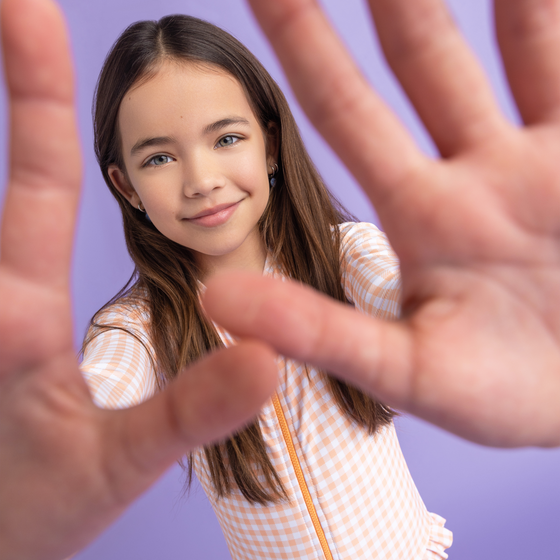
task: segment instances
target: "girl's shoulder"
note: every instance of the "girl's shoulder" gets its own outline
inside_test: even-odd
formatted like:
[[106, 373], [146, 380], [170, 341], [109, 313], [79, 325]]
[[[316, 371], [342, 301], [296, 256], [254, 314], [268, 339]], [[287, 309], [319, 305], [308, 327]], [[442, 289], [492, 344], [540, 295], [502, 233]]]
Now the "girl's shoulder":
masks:
[[382, 231], [378, 227], [372, 223], [364, 222], [342, 222], [337, 225], [338, 228], [342, 237], [346, 236], [373, 235], [384, 235]]
[[365, 314], [383, 319], [393, 319], [399, 317], [401, 287], [399, 262], [386, 237], [375, 225], [366, 223], [341, 223], [340, 227], [341, 247], [341, 267], [343, 287], [348, 301]]
[[345, 222], [338, 225], [341, 243], [341, 250], [343, 257], [349, 258], [353, 255], [367, 254], [376, 256], [393, 261], [397, 260], [396, 256], [386, 236], [378, 227], [371, 223], [363, 222]]
[[145, 292], [141, 288], [133, 287], [130, 291], [102, 308], [94, 315], [90, 329], [100, 329], [114, 328], [145, 333], [148, 329], [149, 321], [149, 307]]
[[93, 318], [82, 347], [80, 368], [96, 404], [103, 408], [125, 408], [139, 403], [153, 395], [157, 388], [156, 362], [155, 353], [149, 339], [149, 322], [147, 302], [141, 293], [133, 289], [103, 307]]

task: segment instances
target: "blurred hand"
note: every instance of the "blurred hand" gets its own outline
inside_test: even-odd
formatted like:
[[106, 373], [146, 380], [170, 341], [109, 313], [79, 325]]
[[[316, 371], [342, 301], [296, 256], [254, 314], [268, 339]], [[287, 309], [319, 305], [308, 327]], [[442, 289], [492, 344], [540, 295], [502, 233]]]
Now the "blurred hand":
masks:
[[315, 364], [356, 385], [386, 403], [416, 415], [472, 441], [494, 446], [560, 446], [560, 63], [560, 0], [495, 0], [498, 41], [511, 90], [525, 126], [516, 127], [503, 117], [480, 67], [457, 30], [442, 0], [369, 0], [369, 4], [387, 60], [442, 154], [439, 161], [426, 157], [360, 73], [328, 23], [316, 0], [249, 0], [255, 14], [273, 46], [306, 114], [356, 177], [374, 205], [400, 261], [403, 280], [402, 320], [390, 324], [367, 318], [303, 287], [242, 275], [217, 278], [208, 288], [205, 305], [217, 322], [241, 337], [259, 337], [282, 353]]
[[69, 285], [69, 276], [73, 231], [80, 184], [80, 157], [73, 102], [73, 81], [66, 34], [60, 12], [50, 0], [3, 0], [1, 7], [2, 38], [11, 114], [11, 169], [2, 225], [0, 280], [0, 551], [1, 560], [60, 559], [87, 544], [179, 457], [194, 447], [225, 436], [251, 418], [274, 389], [277, 375], [274, 355], [260, 343], [245, 343], [212, 356], [192, 367], [163, 393], [133, 409], [108, 412], [95, 407], [78, 369], [73, 345]]

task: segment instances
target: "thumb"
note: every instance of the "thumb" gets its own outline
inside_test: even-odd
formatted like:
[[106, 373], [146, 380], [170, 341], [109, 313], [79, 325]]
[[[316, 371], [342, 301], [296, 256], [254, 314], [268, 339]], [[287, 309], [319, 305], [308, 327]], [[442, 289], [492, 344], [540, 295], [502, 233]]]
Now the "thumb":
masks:
[[[104, 411], [106, 418], [107, 437], [112, 443], [110, 453], [113, 457], [120, 454], [122, 467], [117, 472], [124, 473], [121, 488], [129, 487], [131, 497], [136, 495], [176, 460], [195, 448], [213, 443], [230, 435], [256, 416], [266, 400], [275, 390], [277, 383], [276, 355], [262, 343], [246, 341], [232, 348], [220, 350], [201, 360], [185, 370], [163, 391], [144, 403], [126, 410], [114, 411]], [[131, 471], [140, 473], [140, 479], [130, 476]]]

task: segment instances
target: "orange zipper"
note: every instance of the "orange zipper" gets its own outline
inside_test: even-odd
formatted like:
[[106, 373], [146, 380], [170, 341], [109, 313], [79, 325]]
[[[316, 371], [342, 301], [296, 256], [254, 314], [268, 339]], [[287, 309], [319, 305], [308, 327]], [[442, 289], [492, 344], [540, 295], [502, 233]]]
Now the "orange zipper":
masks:
[[283, 410], [277, 394], [275, 393], [273, 397], [273, 403], [280, 425], [281, 429], [290, 457], [299, 485], [301, 491], [314, 527], [320, 542], [326, 560], [333, 560], [326, 538], [316, 511], [299, 462]]

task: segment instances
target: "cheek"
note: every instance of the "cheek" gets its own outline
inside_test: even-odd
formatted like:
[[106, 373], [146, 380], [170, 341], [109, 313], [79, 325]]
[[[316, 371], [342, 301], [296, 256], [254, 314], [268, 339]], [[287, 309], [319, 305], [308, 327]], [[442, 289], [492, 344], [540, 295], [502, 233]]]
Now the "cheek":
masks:
[[131, 178], [131, 182], [147, 210], [149, 214], [155, 214], [167, 211], [174, 203], [174, 192], [170, 187], [173, 183], [173, 178], [160, 173], [158, 177], [151, 177], [148, 181], [144, 178], [141, 180]]
[[265, 195], [268, 199], [268, 192], [269, 186], [266, 161], [266, 153], [263, 146], [252, 147], [242, 154], [235, 154], [231, 161], [232, 166], [231, 170], [237, 176], [234, 180], [237, 184], [244, 187], [250, 194], [260, 196]]
[[261, 173], [255, 173], [253, 179], [252, 184], [253, 188], [251, 194], [257, 202], [264, 212], [264, 208], [268, 202], [269, 197], [270, 193], [270, 187], [268, 177], [268, 175]]
[[268, 199], [269, 193], [269, 181], [266, 166], [263, 165], [263, 159], [259, 158], [255, 158], [255, 161], [250, 169], [251, 169], [250, 178], [247, 182], [251, 189], [253, 195], [260, 198], [264, 197]]
[[138, 193], [148, 214], [153, 217], [165, 212], [165, 208], [169, 205], [164, 202], [161, 197], [157, 197], [153, 195], [153, 191], [148, 190], [143, 192], [138, 190]]

